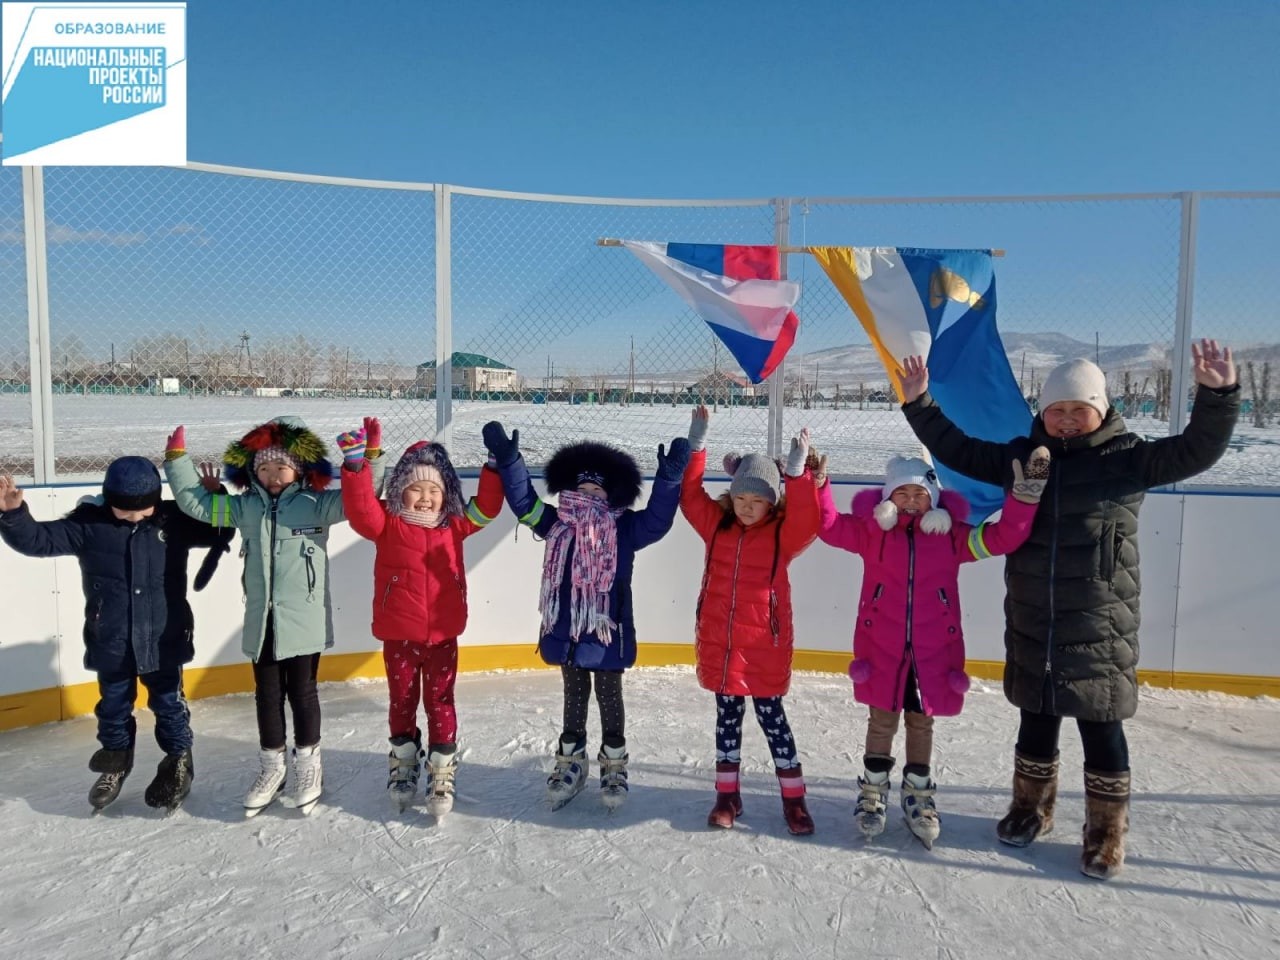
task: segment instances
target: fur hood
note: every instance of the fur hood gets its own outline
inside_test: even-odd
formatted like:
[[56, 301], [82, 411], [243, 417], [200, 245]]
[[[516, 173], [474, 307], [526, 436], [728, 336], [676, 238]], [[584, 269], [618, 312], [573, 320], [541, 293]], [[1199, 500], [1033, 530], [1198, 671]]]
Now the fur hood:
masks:
[[607, 444], [591, 441], [585, 441], [561, 447], [547, 462], [544, 471], [548, 491], [555, 494], [578, 487], [580, 474], [587, 473], [595, 474], [603, 481], [600, 485], [607, 491], [609, 507], [622, 510], [631, 507], [640, 496], [642, 483], [639, 469], [635, 460], [624, 451]]
[[323, 491], [334, 477], [334, 467], [325, 457], [326, 449], [324, 442], [299, 419], [292, 417], [279, 417], [258, 426], [228, 446], [223, 457], [226, 480], [238, 489], [245, 490], [258, 483], [252, 467], [255, 453], [274, 447], [282, 447], [303, 466], [298, 482], [304, 487], [316, 491]]
[[459, 477], [444, 446], [436, 442], [420, 441], [408, 447], [386, 479], [385, 496], [388, 512], [398, 515], [402, 512], [402, 497], [405, 489], [412, 483], [413, 467], [420, 465], [429, 466], [439, 471], [443, 480], [444, 494], [444, 504], [441, 512], [447, 527], [449, 518], [464, 516], [465, 504]]
[[[926, 512], [920, 519], [920, 531], [930, 534], [944, 534], [949, 533], [955, 520], [963, 521], [969, 512], [969, 505], [966, 499], [956, 491], [942, 490], [939, 496], [939, 506]], [[851, 513], [859, 519], [873, 518], [881, 529], [887, 531], [892, 529], [898, 524], [898, 510], [891, 500], [881, 500], [882, 488], [871, 488], [860, 491], [853, 497]]]

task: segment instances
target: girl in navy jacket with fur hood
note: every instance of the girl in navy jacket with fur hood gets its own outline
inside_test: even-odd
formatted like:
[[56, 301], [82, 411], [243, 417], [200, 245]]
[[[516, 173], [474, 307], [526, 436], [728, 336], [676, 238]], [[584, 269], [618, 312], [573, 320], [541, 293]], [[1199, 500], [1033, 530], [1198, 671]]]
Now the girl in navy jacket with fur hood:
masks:
[[501, 477], [506, 497], [518, 519], [546, 541], [540, 602], [539, 649], [544, 662], [561, 665], [564, 683], [564, 724], [554, 770], [548, 780], [548, 797], [554, 810], [566, 804], [583, 788], [589, 770], [586, 755], [586, 717], [593, 682], [601, 715], [602, 743], [600, 754], [602, 801], [611, 809], [621, 804], [628, 789], [621, 672], [636, 663], [637, 647], [631, 591], [635, 552], [661, 539], [671, 528], [679, 501], [680, 479], [689, 455], [688, 441], [683, 436], [672, 441], [670, 453], [658, 446], [658, 468], [647, 507], [638, 511], [631, 508], [641, 493], [641, 475], [635, 462], [626, 452], [599, 442], [581, 442], [561, 447], [545, 465], [547, 491], [559, 495], [556, 507], [538, 498], [519, 450], [519, 430], [508, 436], [499, 422], [489, 422], [483, 429], [484, 440]]

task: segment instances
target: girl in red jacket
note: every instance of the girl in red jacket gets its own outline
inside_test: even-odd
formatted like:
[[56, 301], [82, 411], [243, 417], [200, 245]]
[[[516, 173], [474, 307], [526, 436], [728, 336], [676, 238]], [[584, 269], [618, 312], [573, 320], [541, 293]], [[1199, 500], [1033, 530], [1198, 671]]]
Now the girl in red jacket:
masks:
[[[390, 744], [388, 792], [401, 811], [413, 801], [424, 756], [428, 767], [427, 799], [429, 812], [438, 817], [452, 809], [456, 768], [456, 718], [454, 695], [458, 653], [457, 639], [466, 626], [467, 610], [463, 540], [488, 524], [500, 511], [504, 493], [496, 471], [482, 468], [477, 496], [464, 504], [459, 478], [443, 445], [421, 441], [409, 447], [387, 479], [384, 502], [376, 499], [370, 470], [365, 470], [363, 430], [338, 437], [345, 461], [342, 477], [343, 508], [355, 532], [376, 543], [372, 632], [382, 643], [390, 700]], [[423, 752], [416, 705], [420, 696], [428, 717], [428, 750]]]
[[1014, 487], [1006, 496], [999, 521], [972, 526], [963, 521], [970, 509], [958, 492], [940, 490], [935, 470], [921, 458], [891, 458], [882, 488], [861, 491], [853, 498], [852, 513], [837, 512], [822, 462], [817, 470], [823, 542], [861, 555], [864, 565], [850, 673], [855, 699], [870, 709], [856, 820], [865, 837], [876, 837], [885, 827], [890, 774], [895, 761], [890, 754], [900, 718], [905, 712], [906, 754], [900, 800], [910, 830], [930, 849], [940, 830], [931, 771], [933, 717], [959, 715], [968, 686], [958, 590], [959, 565], [1016, 550], [1028, 536], [1048, 474], [1049, 452], [1041, 446], [1029, 458], [1025, 479], [1019, 462], [1013, 461]]
[[[733, 477], [729, 494], [713, 500], [702, 487], [706, 459], [705, 442], [709, 421], [707, 408], [700, 405], [693, 414], [689, 437], [692, 454], [682, 479], [680, 509], [707, 545], [705, 570], [697, 605], [695, 651], [700, 686], [717, 694], [716, 802], [708, 817], [709, 826], [729, 828], [742, 813], [739, 785], [741, 738], [746, 696], [752, 696], [756, 717], [769, 743], [781, 789], [784, 813], [791, 834], [813, 834], [814, 826], [805, 804], [805, 786], [794, 740], [781, 700], [789, 688], [794, 638], [788, 564], [815, 539], [820, 521], [816, 487], [806, 468], [809, 441], [807, 429], [793, 439], [784, 479], [776, 462], [760, 454], [725, 457], [725, 468]], [[780, 488], [785, 483], [785, 505]]]

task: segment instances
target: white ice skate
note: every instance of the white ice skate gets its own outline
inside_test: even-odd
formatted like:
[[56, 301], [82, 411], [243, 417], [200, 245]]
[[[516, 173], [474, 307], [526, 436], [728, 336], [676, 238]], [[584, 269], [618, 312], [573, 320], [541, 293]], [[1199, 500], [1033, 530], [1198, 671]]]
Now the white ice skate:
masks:
[[864, 776], [858, 778], [860, 793], [855, 812], [855, 820], [864, 837], [870, 839], [880, 835], [885, 829], [887, 817], [887, 806], [886, 799], [890, 789], [888, 771], [875, 772], [864, 769]]
[[908, 827], [927, 849], [931, 849], [940, 833], [940, 819], [935, 806], [934, 797], [936, 790], [936, 783], [928, 776], [922, 776], [912, 773], [904, 773], [901, 789], [901, 804]]
[[389, 759], [389, 773], [387, 785], [388, 794], [398, 811], [402, 812], [411, 805], [415, 797], [423, 758], [423, 753], [419, 745], [415, 740], [405, 737], [392, 738]]
[[552, 810], [558, 810], [572, 800], [585, 786], [589, 773], [589, 763], [586, 757], [585, 743], [580, 741], [576, 743], [560, 742], [560, 750], [555, 757], [555, 767], [547, 782], [547, 797]]
[[282, 798], [282, 802], [285, 806], [297, 809], [305, 816], [311, 814], [322, 792], [323, 772], [319, 744], [307, 747], [295, 747], [293, 752], [294, 764], [294, 786], [291, 794]]
[[243, 800], [245, 817], [253, 818], [274, 801], [282, 792], [286, 779], [285, 750], [259, 750], [260, 770], [257, 777]]
[[625, 746], [614, 747], [602, 746], [597, 759], [600, 767], [601, 800], [605, 807], [612, 811], [621, 806], [628, 795], [628, 781], [627, 766], [629, 758]]
[[431, 751], [428, 757], [428, 783], [426, 791], [428, 812], [439, 818], [451, 811], [454, 800], [457, 759], [456, 752], [446, 754], [438, 751]]

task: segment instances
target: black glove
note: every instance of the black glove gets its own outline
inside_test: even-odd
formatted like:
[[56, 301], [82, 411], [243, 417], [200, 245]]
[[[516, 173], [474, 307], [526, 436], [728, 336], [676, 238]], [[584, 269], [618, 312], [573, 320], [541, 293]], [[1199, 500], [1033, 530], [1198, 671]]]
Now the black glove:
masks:
[[677, 437], [672, 440], [669, 452], [665, 450], [663, 444], [659, 444], [657, 454], [658, 467], [656, 475], [658, 479], [673, 481], [680, 480], [689, 461], [691, 452], [690, 441], [684, 437]]
[[511, 465], [519, 456], [519, 429], [513, 430], [509, 439], [500, 421], [489, 421], [482, 429], [482, 436], [487, 449], [492, 454], [496, 466], [501, 468]]

